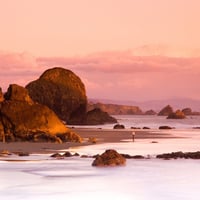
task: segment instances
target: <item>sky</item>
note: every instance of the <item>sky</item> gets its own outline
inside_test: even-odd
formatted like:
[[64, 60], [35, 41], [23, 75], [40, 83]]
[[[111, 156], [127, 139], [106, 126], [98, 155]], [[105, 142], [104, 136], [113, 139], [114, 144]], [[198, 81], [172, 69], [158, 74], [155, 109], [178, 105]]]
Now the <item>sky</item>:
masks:
[[200, 14], [199, 10], [200, 6], [200, 0], [14, 0], [0, 0], [0, 86], [5, 92], [10, 83], [16, 83], [23, 86], [36, 79], [48, 68], [61, 67], [72, 70], [80, 77], [86, 86], [87, 96], [90, 98], [139, 101], [158, 100], [173, 98], [183, 98], [200, 99], [200, 28], [199, 24]]

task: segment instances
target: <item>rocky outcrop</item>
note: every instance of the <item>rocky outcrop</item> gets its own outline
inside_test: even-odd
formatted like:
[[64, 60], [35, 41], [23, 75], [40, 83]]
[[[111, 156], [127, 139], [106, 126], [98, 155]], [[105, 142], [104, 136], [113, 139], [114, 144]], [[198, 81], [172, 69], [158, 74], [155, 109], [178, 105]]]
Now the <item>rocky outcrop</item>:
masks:
[[1, 87], [0, 89], [0, 103], [4, 100], [4, 96], [3, 95]]
[[118, 124], [114, 125], [113, 129], [125, 129], [125, 126], [121, 124]]
[[54, 68], [46, 71], [41, 75], [39, 79], [29, 83], [26, 87], [28, 90], [31, 98], [35, 101], [39, 103], [47, 106], [55, 112], [59, 117], [61, 119], [71, 125], [71, 121], [73, 122], [72, 124], [81, 124], [84, 119], [86, 114], [87, 100], [86, 94], [85, 87], [83, 83], [80, 78], [71, 71], [63, 68]]
[[117, 120], [113, 117], [112, 117], [106, 112], [105, 112], [98, 108], [92, 110], [87, 112], [86, 119], [84, 124], [93, 125], [103, 124], [108, 123], [117, 123]]
[[9, 142], [10, 141], [21, 141], [44, 142], [54, 142], [59, 143], [67, 141], [81, 141], [81, 138], [76, 134], [71, 132], [61, 121], [52, 110], [51, 110], [46, 106], [36, 103], [32, 100], [28, 94], [28, 91], [24, 88], [20, 86], [16, 85], [10, 85], [6, 94], [5, 95], [5, 100], [1, 103], [0, 112], [0, 124], [3, 128], [2, 135], [2, 141], [5, 136], [5, 141]]
[[185, 115], [182, 111], [178, 110], [177, 110], [177, 111], [169, 114], [167, 118], [168, 119], [183, 119], [187, 117]]
[[168, 105], [162, 109], [158, 114], [160, 116], [167, 116], [173, 112], [173, 108], [169, 105]]
[[114, 104], [110, 104], [96, 103], [89, 103], [88, 106], [88, 110], [93, 110], [91, 109], [99, 108], [103, 111], [109, 113], [111, 115], [139, 115], [143, 114], [142, 110], [139, 107], [135, 106], [118, 105]]
[[192, 109], [190, 108], [185, 108], [181, 110], [183, 111], [182, 112], [186, 115], [192, 115]]
[[116, 151], [112, 149], [108, 149], [110, 150], [106, 150], [103, 154], [97, 156], [94, 161], [93, 160], [92, 166], [102, 167], [109, 166], [118, 166], [125, 165], [126, 163], [126, 159], [120, 154]]
[[159, 129], [172, 129], [172, 127], [165, 125], [161, 126], [159, 126]]
[[185, 153], [181, 151], [177, 152], [167, 153], [157, 155], [156, 158], [169, 159], [185, 158], [186, 159], [200, 159], [200, 151], [194, 152], [185, 152]]
[[146, 115], [156, 115], [157, 113], [153, 110], [149, 110], [144, 113]]

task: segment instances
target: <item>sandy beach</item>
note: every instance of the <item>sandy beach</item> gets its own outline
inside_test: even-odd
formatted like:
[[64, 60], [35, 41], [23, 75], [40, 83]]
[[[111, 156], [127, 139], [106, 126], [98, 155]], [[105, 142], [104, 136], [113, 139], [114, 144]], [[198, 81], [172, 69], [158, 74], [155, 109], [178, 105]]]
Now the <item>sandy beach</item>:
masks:
[[61, 144], [49, 143], [38, 143], [24, 142], [0, 143], [0, 153], [4, 150], [8, 150], [10, 152], [14, 152], [19, 153], [17, 152], [38, 153], [53, 153], [58, 150], [65, 149], [72, 147], [80, 146], [93, 145], [95, 145], [88, 141], [89, 138], [95, 138], [97, 142], [97, 144], [102, 143], [116, 143], [123, 142], [123, 140], [128, 140], [132, 139], [132, 132], [134, 131], [135, 133], [135, 140], [140, 139], [153, 139], [151, 140], [160, 139], [166, 139], [172, 138], [170, 139], [176, 138], [176, 137], [170, 134], [161, 132], [162, 131], [156, 130], [156, 132], [155, 132], [151, 130], [132, 130], [127, 129], [119, 130], [104, 129], [84, 128], [75, 128], [72, 130], [76, 132], [84, 139], [82, 143], [76, 143], [70, 142]]

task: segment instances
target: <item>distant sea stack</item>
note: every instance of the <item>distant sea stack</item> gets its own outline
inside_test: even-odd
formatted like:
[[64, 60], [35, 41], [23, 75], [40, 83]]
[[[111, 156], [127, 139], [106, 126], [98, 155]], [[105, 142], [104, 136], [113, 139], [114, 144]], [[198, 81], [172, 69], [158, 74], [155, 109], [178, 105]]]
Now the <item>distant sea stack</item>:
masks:
[[114, 104], [110, 104], [96, 103], [92, 103], [92, 102], [88, 104], [88, 110], [93, 110], [91, 109], [99, 108], [103, 111], [109, 113], [111, 115], [139, 115], [143, 114], [142, 110], [139, 107], [135, 106], [120, 105]]
[[29, 94], [33, 100], [42, 104], [46, 105], [56, 113], [59, 117], [61, 119], [69, 124], [70, 124], [71, 119], [75, 124], [75, 120], [78, 123], [83, 121], [86, 113], [87, 104], [87, 100], [85, 87], [83, 83], [80, 78], [71, 71], [63, 68], [53, 68], [46, 71], [41, 75], [39, 79], [34, 81], [30, 83], [25, 87], [29, 90]]
[[20, 141], [41, 142], [49, 142], [60, 143], [68, 141], [81, 142], [81, 138], [77, 134], [70, 131], [61, 121], [52, 110], [50, 110], [47, 106], [36, 103], [32, 100], [28, 94], [28, 91], [24, 88], [15, 84], [9, 85], [8, 91], [4, 94], [5, 99], [0, 104], [0, 140], [8, 142]]
[[167, 119], [182, 119], [186, 118], [185, 114], [181, 111], [179, 110], [175, 111], [177, 112], [173, 112], [168, 115]]
[[172, 113], [173, 113], [173, 108], [169, 105], [168, 105], [162, 109], [158, 114], [160, 116], [167, 116]]

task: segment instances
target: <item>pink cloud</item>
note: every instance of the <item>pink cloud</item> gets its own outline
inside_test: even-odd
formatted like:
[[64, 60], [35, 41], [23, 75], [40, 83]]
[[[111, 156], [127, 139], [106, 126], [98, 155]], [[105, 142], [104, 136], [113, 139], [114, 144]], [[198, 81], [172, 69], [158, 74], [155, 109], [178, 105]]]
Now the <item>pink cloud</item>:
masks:
[[0, 53], [0, 85], [3, 89], [5, 91], [10, 83], [16, 83], [21, 85], [25, 85], [31, 81], [37, 79], [45, 69], [58, 66], [67, 68], [75, 72], [79, 76], [80, 76], [86, 87], [88, 97], [92, 97], [114, 99], [126, 99], [133, 100], [156, 99], [167, 98], [176, 96], [181, 97], [200, 98], [199, 89], [200, 81], [199, 77], [200, 73], [200, 57], [184, 58], [160, 56], [136, 56], [130, 51], [126, 51], [122, 52], [102, 52], [93, 54], [83, 57], [42, 57], [36, 58], [26, 53], [19, 54], [17, 53]]

